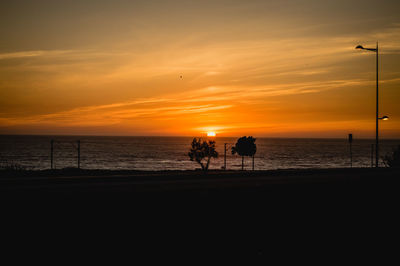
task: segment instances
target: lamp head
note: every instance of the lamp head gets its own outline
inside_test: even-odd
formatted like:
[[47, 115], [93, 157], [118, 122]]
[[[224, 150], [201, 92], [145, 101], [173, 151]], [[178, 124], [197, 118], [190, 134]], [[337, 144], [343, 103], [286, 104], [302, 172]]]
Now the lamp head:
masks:
[[354, 49], [364, 49], [364, 47], [360, 45], [359, 45]]
[[384, 120], [388, 120], [390, 118], [388, 116], [384, 116], [380, 119]]

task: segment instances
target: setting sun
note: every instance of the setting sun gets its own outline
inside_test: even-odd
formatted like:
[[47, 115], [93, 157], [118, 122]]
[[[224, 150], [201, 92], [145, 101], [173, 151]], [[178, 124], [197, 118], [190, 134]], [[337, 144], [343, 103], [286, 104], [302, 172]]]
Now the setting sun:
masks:
[[207, 136], [210, 137], [215, 137], [216, 135], [216, 133], [214, 132], [207, 132]]

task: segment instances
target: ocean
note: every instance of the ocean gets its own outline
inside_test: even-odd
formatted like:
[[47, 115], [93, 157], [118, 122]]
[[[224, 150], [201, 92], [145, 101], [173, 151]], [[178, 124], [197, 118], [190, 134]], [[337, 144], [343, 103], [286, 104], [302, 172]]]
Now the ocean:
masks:
[[[51, 140], [54, 140], [54, 168], [59, 169], [69, 167], [77, 167], [78, 161], [78, 139], [80, 142], [80, 167], [84, 169], [141, 170], [192, 170], [200, 167], [197, 163], [189, 161], [188, 153], [193, 137], [119, 137], [97, 136], [40, 136], [0, 135], [0, 165], [16, 164], [30, 170], [50, 169], [51, 165]], [[273, 138], [256, 138], [257, 152], [255, 156], [255, 170], [307, 168], [337, 168], [350, 167], [350, 151], [348, 139], [295, 139]], [[238, 138], [216, 137], [215, 139], [219, 158], [211, 160], [210, 169], [221, 169], [224, 165], [224, 143], [227, 143], [226, 165], [228, 170], [236, 170], [241, 169], [241, 157], [231, 154], [231, 148]], [[352, 146], [353, 167], [371, 167], [371, 146], [375, 140], [359, 139], [354, 139]], [[391, 152], [396, 146], [400, 144], [400, 140], [380, 140], [380, 155], [383, 156]], [[252, 158], [245, 158], [245, 169], [252, 169]]]

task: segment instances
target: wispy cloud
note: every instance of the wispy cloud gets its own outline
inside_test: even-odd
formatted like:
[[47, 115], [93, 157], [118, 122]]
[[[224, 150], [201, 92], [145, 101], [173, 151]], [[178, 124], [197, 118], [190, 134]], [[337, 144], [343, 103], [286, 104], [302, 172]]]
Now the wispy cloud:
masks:
[[57, 56], [71, 54], [75, 53], [77, 51], [69, 50], [37, 50], [35, 51], [24, 51], [14, 52], [4, 53], [0, 53], [0, 60], [5, 59], [23, 58], [36, 57], [53, 56]]
[[179, 118], [180, 116], [211, 112], [230, 108], [234, 105], [223, 105], [213, 104], [193, 105], [181, 104], [175, 100], [169, 99], [143, 99], [118, 103], [77, 108], [71, 110], [49, 114], [32, 116], [27, 116], [20, 119], [10, 119], [2, 118], [3, 124], [39, 124], [37, 123], [57, 124], [61, 123], [71, 125], [107, 125], [120, 123], [129, 120], [137, 118], [142, 119], [155, 119], [165, 117]]
[[[4, 113], [1, 123], [6, 125], [15, 124], [39, 124], [37, 123], [57, 124], [61, 123], [71, 125], [108, 125], [122, 123], [127, 121], [148, 119], [149, 121], [164, 118], [179, 120], [183, 116], [188, 116], [203, 113], [211, 113], [215, 116], [221, 111], [244, 104], [248, 106], [259, 103], [261, 99], [265, 99], [261, 101], [270, 101], [272, 97], [290, 95], [317, 93], [322, 91], [351, 86], [358, 86], [373, 83], [369, 80], [354, 79], [352, 80], [338, 80], [314, 81], [290, 84], [283, 84], [271, 86], [233, 87], [225, 86], [213, 86], [191, 91], [172, 94], [167, 94], [157, 97], [140, 98], [131, 100], [100, 105], [96, 105], [74, 108], [70, 110], [40, 115], [29, 116], [29, 115], [18, 118], [8, 117]], [[386, 82], [394, 82], [400, 79], [386, 80]]]

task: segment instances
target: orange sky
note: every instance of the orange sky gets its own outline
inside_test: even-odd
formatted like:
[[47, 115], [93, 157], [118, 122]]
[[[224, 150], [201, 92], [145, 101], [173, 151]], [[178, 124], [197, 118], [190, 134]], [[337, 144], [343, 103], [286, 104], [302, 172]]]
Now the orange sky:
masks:
[[390, 121], [381, 122], [381, 135], [385, 138], [400, 138], [400, 4], [396, 1], [325, 1], [321, 3], [315, 0], [291, 1], [203, 1], [196, 4], [185, 1], [61, 1], [8, 1], [0, 10], [2, 40], [0, 44], [0, 134], [82, 134], [105, 135], [180, 135], [197, 136], [215, 130], [219, 136], [247, 135], [281, 137], [346, 137], [349, 132], [358, 137], [375, 137], [375, 54], [353, 49], [359, 44], [372, 48], [378, 40], [381, 48], [380, 65], [380, 79], [381, 115], [389, 115]]

